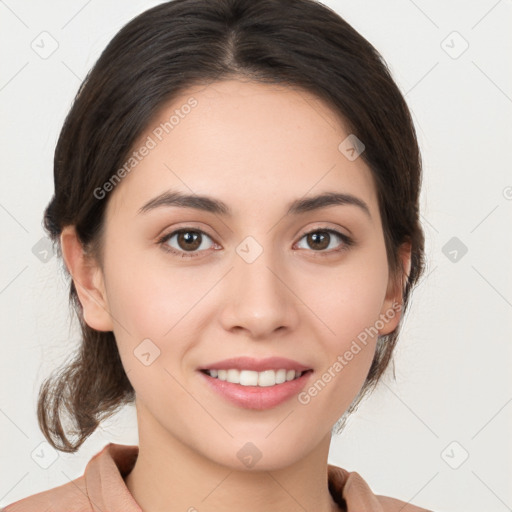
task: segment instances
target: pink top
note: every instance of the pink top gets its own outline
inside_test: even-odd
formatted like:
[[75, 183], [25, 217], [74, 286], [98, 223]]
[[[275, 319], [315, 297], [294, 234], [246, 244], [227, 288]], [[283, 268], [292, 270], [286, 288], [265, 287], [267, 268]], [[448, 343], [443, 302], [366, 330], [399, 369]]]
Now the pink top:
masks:
[[[125, 485], [124, 478], [134, 467], [138, 454], [138, 446], [109, 443], [89, 461], [82, 476], [61, 486], [26, 497], [3, 508], [0, 512], [143, 512]], [[351, 472], [336, 466], [328, 465], [328, 478], [329, 490], [333, 498], [339, 504], [341, 511], [352, 512], [433, 512], [396, 499], [374, 494], [367, 484], [357, 472]]]

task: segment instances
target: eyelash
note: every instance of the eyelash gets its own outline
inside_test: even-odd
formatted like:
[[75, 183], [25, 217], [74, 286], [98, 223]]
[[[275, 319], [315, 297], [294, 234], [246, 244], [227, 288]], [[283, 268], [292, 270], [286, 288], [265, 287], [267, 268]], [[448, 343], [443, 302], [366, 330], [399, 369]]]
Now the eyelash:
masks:
[[[207, 236], [208, 238], [213, 239], [208, 234], [201, 230], [196, 228], [183, 228], [164, 235], [157, 240], [157, 243], [167, 252], [182, 258], [191, 258], [200, 256], [203, 251], [195, 252], [191, 252], [179, 251], [170, 247], [167, 243], [173, 236], [182, 233], [192, 232]], [[314, 230], [304, 233], [299, 240], [300, 241], [305, 237], [314, 233], [326, 233], [333, 234], [341, 239], [344, 245], [339, 249], [327, 251], [323, 250], [318, 251], [310, 250], [313, 252], [325, 257], [333, 254], [334, 253], [341, 253], [347, 251], [355, 244], [353, 239], [346, 235], [336, 230], [328, 228], [316, 228]]]

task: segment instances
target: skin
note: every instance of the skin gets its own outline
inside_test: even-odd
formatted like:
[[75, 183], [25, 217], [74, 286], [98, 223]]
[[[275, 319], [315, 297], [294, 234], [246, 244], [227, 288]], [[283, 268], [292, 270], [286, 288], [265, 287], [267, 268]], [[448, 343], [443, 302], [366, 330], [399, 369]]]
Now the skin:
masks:
[[[361, 157], [351, 162], [337, 148], [348, 135], [342, 121], [322, 101], [303, 91], [235, 79], [190, 89], [163, 108], [134, 146], [138, 148], [156, 127], [192, 96], [199, 102], [117, 186], [108, 200], [102, 263], [85, 257], [72, 226], [65, 227], [61, 236], [64, 260], [75, 282], [87, 324], [96, 330], [114, 332], [124, 368], [135, 390], [139, 437], [139, 457], [132, 472], [126, 477], [126, 485], [143, 510], [152, 512], [198, 510], [232, 511], [237, 508], [249, 511], [338, 510], [327, 488], [327, 462], [332, 427], [347, 408], [363, 385], [374, 354], [376, 338], [369, 338], [366, 346], [305, 406], [293, 398], [276, 407], [261, 411], [241, 408], [226, 401], [207, 387], [196, 370], [218, 360], [240, 355], [257, 357], [283, 356], [306, 364], [314, 370], [312, 384], [347, 350], [359, 334], [392, 308], [393, 301], [401, 303], [402, 289], [389, 273], [375, 187], [370, 171]], [[233, 218], [188, 208], [162, 207], [140, 214], [141, 206], [168, 189], [211, 196], [226, 202], [233, 211]], [[296, 215], [285, 215], [286, 205], [293, 200], [327, 191], [353, 194], [368, 204], [371, 218], [355, 205], [337, 205]], [[187, 227], [205, 231], [197, 257], [186, 259], [165, 251], [158, 236]], [[354, 245], [343, 251], [344, 241], [332, 234], [329, 244], [318, 249], [303, 234], [329, 228], [353, 237]], [[147, 337], [160, 349], [160, 355], [147, 367], [133, 354], [136, 347]], [[248, 235], [254, 238], [264, 251], [253, 263], [247, 263], [235, 250]], [[247, 442], [253, 442], [263, 457], [250, 469], [236, 455]], [[399, 312], [380, 329], [381, 336], [392, 331], [399, 323]], [[188, 246], [176, 236], [165, 244], [185, 254]], [[406, 269], [410, 262], [410, 247], [404, 246], [402, 258]]]

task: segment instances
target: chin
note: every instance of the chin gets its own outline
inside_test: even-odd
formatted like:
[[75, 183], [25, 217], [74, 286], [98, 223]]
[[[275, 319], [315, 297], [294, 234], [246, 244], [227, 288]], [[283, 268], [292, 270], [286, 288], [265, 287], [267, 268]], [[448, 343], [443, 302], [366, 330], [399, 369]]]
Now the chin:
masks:
[[[299, 436], [295, 439], [287, 435], [286, 440], [275, 432], [269, 435], [268, 429], [265, 434], [260, 436], [256, 435], [248, 436], [243, 438], [236, 436], [227, 443], [221, 443], [215, 444], [216, 452], [204, 454], [213, 462], [227, 467], [231, 470], [240, 471], [274, 471], [290, 466], [306, 456], [306, 447], [303, 442], [304, 436]], [[299, 446], [302, 451], [297, 451]]]

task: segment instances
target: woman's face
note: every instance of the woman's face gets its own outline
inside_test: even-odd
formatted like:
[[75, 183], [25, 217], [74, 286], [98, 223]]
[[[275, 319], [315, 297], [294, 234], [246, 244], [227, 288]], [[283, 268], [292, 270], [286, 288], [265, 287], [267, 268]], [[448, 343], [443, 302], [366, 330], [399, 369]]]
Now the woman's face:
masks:
[[[243, 455], [259, 456], [258, 469], [274, 469], [298, 460], [329, 439], [332, 426], [348, 407], [365, 381], [377, 342], [374, 326], [384, 335], [395, 328], [400, 315], [395, 311], [376, 193], [369, 169], [345, 139], [349, 136], [331, 110], [312, 95], [283, 87], [231, 80], [191, 89], [162, 110], [133, 148], [136, 152], [109, 199], [105, 220], [103, 273], [106, 307], [127, 375], [135, 390], [140, 434], [164, 443], [171, 438], [208, 459], [232, 467], [244, 467]], [[220, 381], [200, 370], [220, 368], [218, 362], [239, 356], [259, 360], [275, 357], [289, 359], [260, 368], [289, 369], [298, 365], [309, 370], [297, 381], [255, 387]], [[243, 361], [227, 363], [228, 368], [244, 370], [242, 382], [271, 384], [273, 378], [282, 379], [283, 372], [254, 373], [257, 368]], [[310, 200], [325, 193], [351, 195], [359, 201], [325, 205]], [[236, 378], [237, 371], [229, 371], [226, 376]], [[177, 201], [179, 195], [192, 197]], [[222, 201], [224, 209], [214, 206]]]

